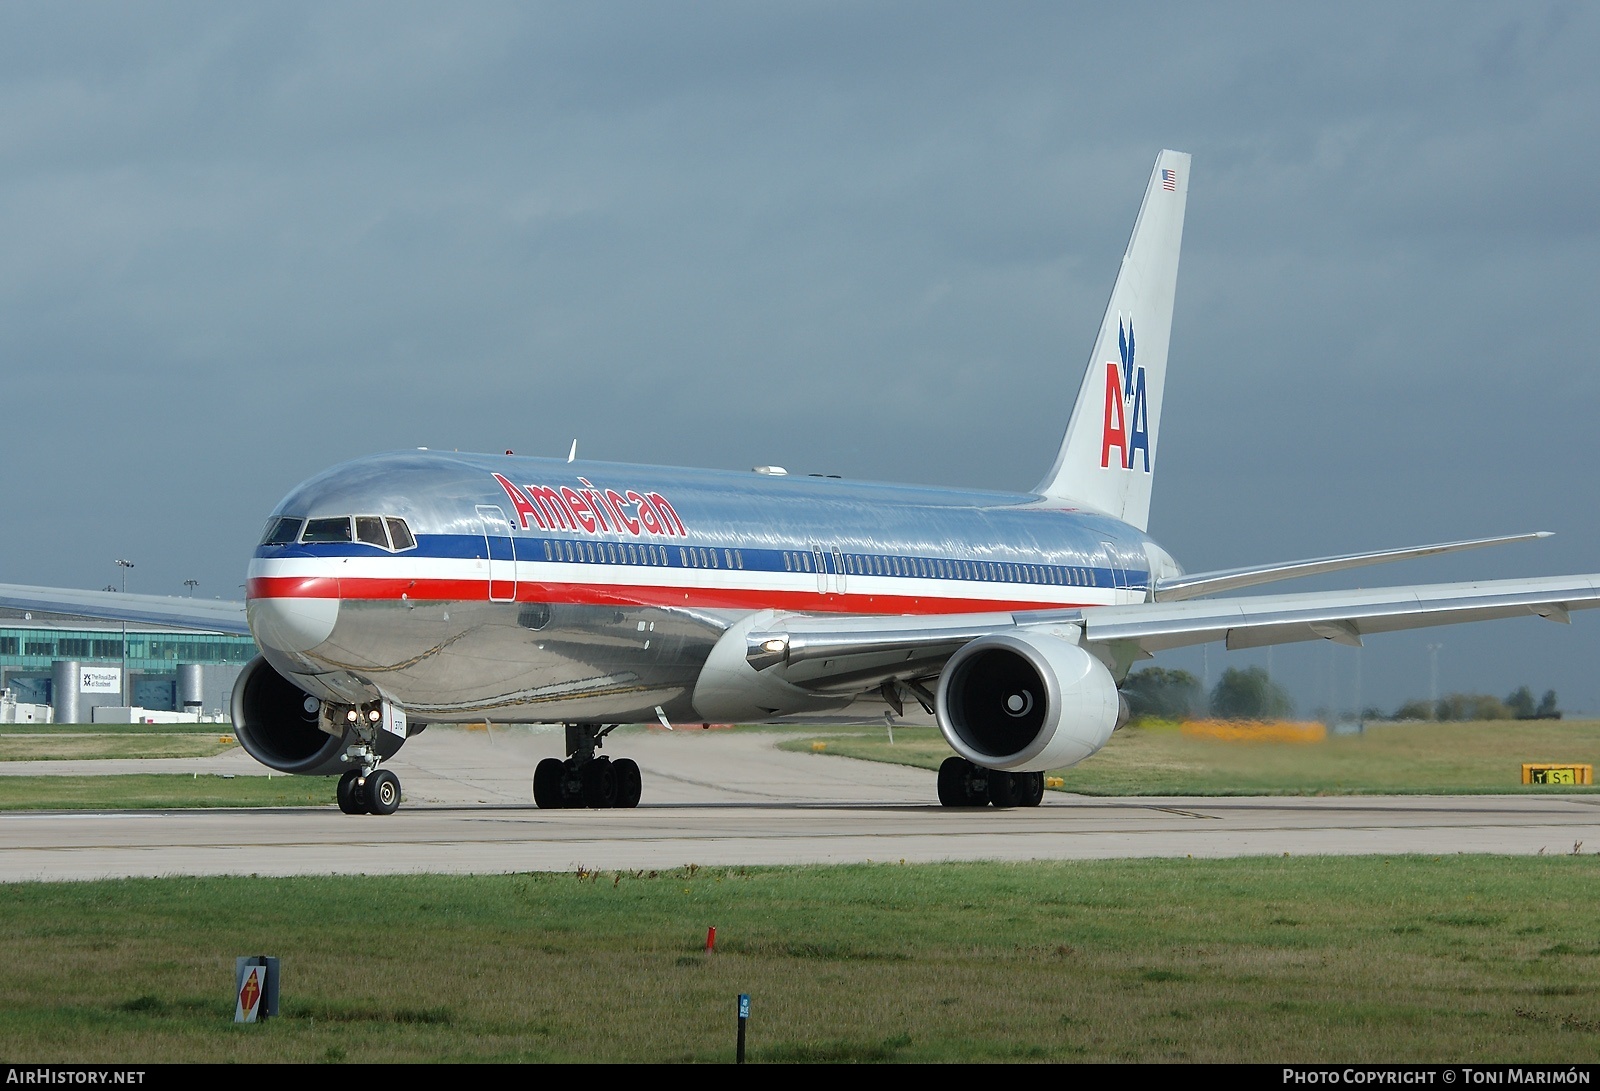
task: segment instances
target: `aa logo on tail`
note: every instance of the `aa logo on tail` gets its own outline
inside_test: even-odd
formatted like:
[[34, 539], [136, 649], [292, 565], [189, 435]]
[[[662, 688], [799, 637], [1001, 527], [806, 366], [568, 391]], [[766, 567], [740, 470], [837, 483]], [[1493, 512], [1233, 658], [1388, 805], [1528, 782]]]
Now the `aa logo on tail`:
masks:
[[1131, 316], [1125, 329], [1119, 316], [1119, 344], [1120, 364], [1108, 360], [1105, 364], [1105, 406], [1102, 439], [1101, 467], [1112, 467], [1112, 450], [1118, 450], [1115, 466], [1130, 470], [1135, 468], [1135, 453], [1142, 453], [1141, 472], [1150, 473], [1150, 447], [1145, 368], [1135, 365], [1135, 340]]

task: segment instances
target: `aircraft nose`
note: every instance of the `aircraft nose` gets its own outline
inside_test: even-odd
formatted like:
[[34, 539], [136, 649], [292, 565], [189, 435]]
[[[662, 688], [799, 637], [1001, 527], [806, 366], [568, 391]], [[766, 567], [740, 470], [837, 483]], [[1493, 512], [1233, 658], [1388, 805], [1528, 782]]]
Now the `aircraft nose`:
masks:
[[296, 654], [311, 651], [331, 636], [337, 622], [340, 604], [336, 579], [310, 579], [295, 582], [293, 587], [274, 586], [269, 594], [255, 593], [247, 602], [247, 621], [259, 645], [287, 654]]

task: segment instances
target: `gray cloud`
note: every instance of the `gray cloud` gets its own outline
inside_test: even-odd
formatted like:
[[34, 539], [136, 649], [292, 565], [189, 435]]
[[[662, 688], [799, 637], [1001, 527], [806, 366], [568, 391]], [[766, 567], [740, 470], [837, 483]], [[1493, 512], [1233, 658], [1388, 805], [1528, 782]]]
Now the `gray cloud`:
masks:
[[[1546, 545], [1394, 570], [1393, 580], [1593, 570], [1596, 371], [1588, 362], [1597, 244], [1594, 51], [1600, 19], [1589, 5], [1209, 6], [642, 4], [602, 5], [12, 5], [0, 10], [0, 348], [6, 413], [0, 503], [12, 531], [0, 552], [5, 580], [83, 586], [110, 582], [114, 556], [134, 556], [139, 590], [234, 594], [261, 519], [293, 483], [333, 462], [375, 449], [421, 445], [561, 454], [575, 435], [588, 457], [729, 467], [775, 462], [863, 477], [1025, 489], [1050, 461], [1154, 152], [1167, 145], [1196, 155], [1153, 528], [1193, 569], [1542, 526], [1561, 533]], [[1447, 631], [1441, 685], [1503, 691], [1523, 682], [1600, 709], [1586, 666], [1595, 644], [1582, 619], [1570, 632], [1532, 622]], [[1363, 653], [1368, 698], [1389, 703], [1418, 692], [1420, 638], [1395, 637]], [[1325, 650], [1280, 651], [1274, 663], [1309, 693], [1326, 680]]]

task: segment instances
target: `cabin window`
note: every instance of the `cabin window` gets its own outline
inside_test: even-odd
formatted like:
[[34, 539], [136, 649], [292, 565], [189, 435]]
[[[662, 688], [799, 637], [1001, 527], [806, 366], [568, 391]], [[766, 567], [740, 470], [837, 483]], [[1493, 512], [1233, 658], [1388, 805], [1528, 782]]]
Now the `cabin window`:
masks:
[[352, 540], [350, 520], [348, 517], [312, 519], [308, 521], [301, 540], [306, 543], [329, 543], [348, 542]]

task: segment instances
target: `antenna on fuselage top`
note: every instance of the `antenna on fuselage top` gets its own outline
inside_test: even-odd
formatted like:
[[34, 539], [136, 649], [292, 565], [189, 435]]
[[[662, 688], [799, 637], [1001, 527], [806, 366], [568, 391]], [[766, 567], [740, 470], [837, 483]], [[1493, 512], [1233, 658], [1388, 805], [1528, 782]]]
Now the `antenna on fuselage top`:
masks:
[[575, 462], [577, 443], [576, 437], [573, 439], [566, 461], [569, 463]]

